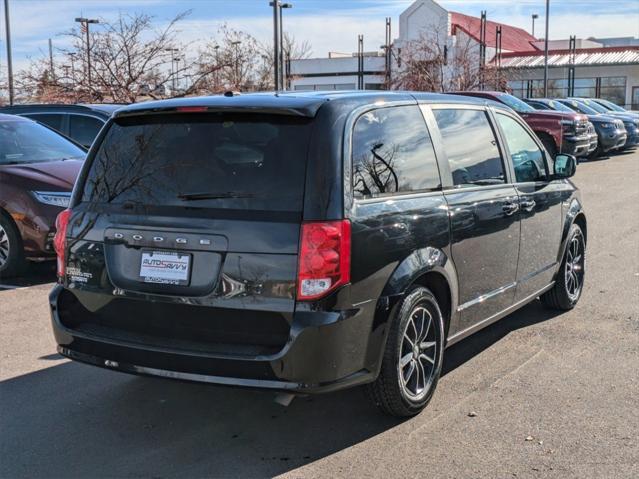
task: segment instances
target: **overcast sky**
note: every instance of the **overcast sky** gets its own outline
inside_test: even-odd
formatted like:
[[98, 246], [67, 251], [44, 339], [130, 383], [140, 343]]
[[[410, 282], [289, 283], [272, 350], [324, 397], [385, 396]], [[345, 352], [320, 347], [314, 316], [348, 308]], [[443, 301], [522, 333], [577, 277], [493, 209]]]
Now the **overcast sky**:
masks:
[[[268, 41], [272, 35], [272, 18], [268, 0], [10, 0], [13, 49], [15, 70], [19, 70], [27, 65], [29, 57], [36, 58], [46, 52], [48, 38], [52, 38], [55, 46], [63, 46], [67, 40], [60, 34], [74, 26], [73, 19], [79, 15], [109, 19], [117, 18], [118, 13], [143, 12], [154, 16], [159, 26], [181, 12], [191, 9], [191, 13], [181, 25], [181, 35], [185, 41], [204, 39], [213, 35], [220, 24], [226, 22], [229, 26], [247, 31], [262, 41]], [[399, 15], [413, 0], [290, 0], [295, 8], [285, 11], [285, 28], [299, 40], [307, 40], [311, 43], [314, 56], [326, 56], [328, 51], [355, 52], [357, 34], [364, 34], [366, 49], [375, 50], [384, 42], [384, 17], [391, 16], [393, 24], [393, 37], [397, 36]], [[566, 38], [573, 34], [580, 38], [592, 36], [639, 36], [639, 0], [551, 0], [550, 39]], [[489, 19], [521, 27], [530, 30], [532, 12], [540, 15], [536, 29], [539, 37], [543, 27], [545, 0], [441, 0], [441, 4], [447, 9], [478, 16], [481, 10], [486, 10]], [[2, 10], [0, 49], [1, 68], [6, 68], [6, 51], [4, 25], [4, 10]]]

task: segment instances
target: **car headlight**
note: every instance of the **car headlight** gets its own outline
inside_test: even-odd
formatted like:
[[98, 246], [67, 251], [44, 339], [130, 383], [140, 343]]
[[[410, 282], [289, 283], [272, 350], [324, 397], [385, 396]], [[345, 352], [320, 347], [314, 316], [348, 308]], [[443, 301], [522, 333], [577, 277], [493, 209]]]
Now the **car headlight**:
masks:
[[32, 191], [34, 196], [40, 203], [66, 208], [69, 206], [71, 196], [71, 192], [54, 192]]
[[573, 133], [576, 131], [577, 123], [576, 121], [570, 120], [560, 120], [560, 123], [562, 127], [563, 132], [566, 133]]
[[614, 125], [611, 123], [601, 123], [599, 124], [601, 128], [606, 129], [613, 128]]

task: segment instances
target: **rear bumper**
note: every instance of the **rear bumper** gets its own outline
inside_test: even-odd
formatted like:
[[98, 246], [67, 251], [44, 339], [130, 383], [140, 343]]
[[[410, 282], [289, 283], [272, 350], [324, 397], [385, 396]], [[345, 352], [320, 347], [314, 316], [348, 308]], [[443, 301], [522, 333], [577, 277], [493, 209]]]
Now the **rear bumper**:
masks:
[[579, 157], [586, 156], [589, 151], [591, 143], [590, 140], [589, 135], [585, 134], [586, 135], [572, 136], [564, 136], [562, 146], [561, 153], [567, 154]]
[[68, 328], [61, 322], [57, 300], [64, 288], [58, 284], [50, 294], [51, 320], [59, 353], [70, 359], [104, 368], [128, 373], [213, 384], [305, 393], [328, 392], [370, 382], [376, 378], [377, 365], [366, 365], [367, 342], [372, 322], [372, 314], [364, 309], [338, 312], [303, 312], [295, 314], [288, 342], [281, 351], [271, 355], [225, 354], [183, 350], [169, 347], [163, 348], [135, 341], [115, 340]]

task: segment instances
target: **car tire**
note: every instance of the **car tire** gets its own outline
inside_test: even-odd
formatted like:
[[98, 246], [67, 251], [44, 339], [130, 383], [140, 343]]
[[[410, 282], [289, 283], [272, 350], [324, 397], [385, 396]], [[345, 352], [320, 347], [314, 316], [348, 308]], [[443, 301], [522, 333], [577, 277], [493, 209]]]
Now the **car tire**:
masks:
[[14, 223], [4, 213], [0, 211], [0, 278], [4, 278], [16, 276], [22, 273], [25, 269], [27, 264], [24, 256], [24, 252], [21, 237]]
[[550, 309], [563, 310], [565, 311], [574, 308], [581, 296], [583, 289], [585, 274], [586, 245], [583, 233], [579, 225], [573, 224], [571, 227], [566, 245], [566, 250], [563, 257], [560, 268], [555, 280], [555, 284], [552, 289], [542, 295], [540, 298], [543, 304]]
[[588, 155], [588, 158], [591, 159], [595, 159], [603, 155], [603, 153], [602, 149], [600, 145], [598, 145], [596, 149]]
[[408, 291], [403, 300], [394, 307], [390, 320], [390, 329], [382, 361], [380, 373], [377, 379], [367, 387], [370, 398], [383, 412], [396, 417], [411, 417], [422, 411], [432, 398], [441, 373], [445, 340], [444, 319], [435, 296], [426, 287], [414, 286]]

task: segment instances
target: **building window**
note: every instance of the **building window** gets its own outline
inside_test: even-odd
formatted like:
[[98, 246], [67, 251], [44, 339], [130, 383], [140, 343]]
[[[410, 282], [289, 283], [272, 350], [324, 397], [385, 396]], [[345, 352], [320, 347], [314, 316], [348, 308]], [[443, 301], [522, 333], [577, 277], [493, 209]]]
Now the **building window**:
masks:
[[345, 90], [354, 90], [357, 86], [353, 83], [339, 83], [337, 84], [326, 84], [304, 85], [295, 85], [293, 90], [300, 91], [322, 91]]
[[[626, 93], [626, 77], [601, 77], [599, 78], [576, 78], [574, 88], [574, 96], [592, 98], [597, 97], [609, 100], [621, 105], [625, 103]], [[508, 86], [511, 90], [513, 95], [522, 98], [540, 98], [544, 97], [543, 80], [534, 79], [536, 80], [514, 80], [508, 82]], [[548, 79], [548, 92], [547, 96], [550, 98], [566, 98], [568, 95], [568, 79]]]
[[383, 90], [384, 88], [384, 84], [382, 83], [366, 83], [365, 85], [365, 89], [370, 90]]
[[596, 88], [597, 78], [576, 78], [574, 84], [574, 97], [584, 97], [591, 98], [597, 96]]
[[626, 103], [626, 77], [602, 77], [600, 80], [600, 88], [599, 97], [613, 102], [622, 105]]

